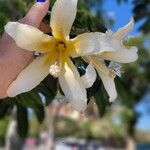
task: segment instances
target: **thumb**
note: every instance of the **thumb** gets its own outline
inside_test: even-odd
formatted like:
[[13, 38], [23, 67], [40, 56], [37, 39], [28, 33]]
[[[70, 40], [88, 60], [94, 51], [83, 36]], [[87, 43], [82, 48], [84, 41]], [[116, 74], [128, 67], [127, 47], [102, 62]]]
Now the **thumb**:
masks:
[[45, 0], [45, 2], [36, 2], [29, 11], [26, 15], [21, 21], [22, 22], [27, 24], [38, 28], [40, 25], [47, 12], [49, 8], [49, 0]]

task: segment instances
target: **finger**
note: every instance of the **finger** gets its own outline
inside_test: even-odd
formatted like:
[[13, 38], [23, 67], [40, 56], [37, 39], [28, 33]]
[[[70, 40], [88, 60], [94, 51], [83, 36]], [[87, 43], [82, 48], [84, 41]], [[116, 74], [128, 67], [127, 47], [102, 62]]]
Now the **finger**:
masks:
[[5, 92], [5, 94], [1, 96], [0, 94], [0, 100], [4, 99], [8, 97], [8, 96]]
[[36, 2], [29, 11], [23, 19], [23, 22], [27, 24], [35, 27], [39, 27], [41, 23], [49, 8], [49, 0], [44, 1], [46, 2]]
[[39, 27], [40, 30], [45, 33], [51, 33], [51, 29], [48, 23], [42, 22]]

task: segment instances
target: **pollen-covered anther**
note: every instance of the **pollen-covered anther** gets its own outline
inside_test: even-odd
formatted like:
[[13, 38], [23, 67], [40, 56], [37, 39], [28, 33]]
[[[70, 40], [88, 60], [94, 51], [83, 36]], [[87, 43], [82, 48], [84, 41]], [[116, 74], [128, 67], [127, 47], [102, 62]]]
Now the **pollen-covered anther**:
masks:
[[112, 69], [110, 69], [109, 74], [111, 78], [115, 78], [116, 76], [116, 72]]
[[51, 75], [56, 78], [58, 78], [60, 75], [61, 71], [59, 66], [57, 62], [55, 62], [52, 66], [51, 64], [49, 71], [50, 75]]

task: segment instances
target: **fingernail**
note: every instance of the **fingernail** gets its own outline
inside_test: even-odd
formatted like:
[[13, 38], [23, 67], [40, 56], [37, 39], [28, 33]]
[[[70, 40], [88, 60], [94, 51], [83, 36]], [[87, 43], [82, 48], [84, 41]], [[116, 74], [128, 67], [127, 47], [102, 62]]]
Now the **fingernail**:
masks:
[[36, 0], [36, 2], [40, 2], [43, 3], [47, 0]]

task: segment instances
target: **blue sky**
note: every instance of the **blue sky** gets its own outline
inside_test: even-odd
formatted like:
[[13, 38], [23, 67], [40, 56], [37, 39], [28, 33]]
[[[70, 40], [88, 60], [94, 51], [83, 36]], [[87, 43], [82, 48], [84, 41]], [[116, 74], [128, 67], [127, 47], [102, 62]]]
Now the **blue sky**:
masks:
[[137, 112], [140, 112], [141, 116], [139, 120], [137, 125], [136, 126], [136, 127], [141, 129], [144, 130], [149, 130], [150, 132], [150, 93], [148, 93], [136, 107], [137, 108], [135, 108]]
[[[133, 17], [132, 12], [133, 5], [132, 4], [131, 0], [127, 0], [129, 1], [126, 3], [122, 2], [122, 3], [118, 5], [116, 2], [116, 0], [105, 0], [104, 3], [104, 4], [103, 8], [106, 14], [106, 16], [114, 17], [115, 21], [115, 23], [112, 29], [115, 31], [119, 28], [125, 25], [129, 22], [130, 18]], [[138, 27], [139, 29], [139, 25], [143, 22], [142, 21], [138, 23], [135, 26], [135, 27], [131, 33], [131, 35], [135, 35], [139, 34]]]
[[[131, 0], [127, 0], [129, 1], [126, 3], [124, 3], [124, 2], [118, 5], [116, 2], [116, 0], [104, 0], [104, 4], [103, 8], [105, 13], [105, 16], [111, 17], [115, 19], [115, 23], [111, 29], [114, 31], [115, 31], [119, 28], [127, 24], [132, 16], [132, 10], [133, 6]], [[150, 112], [148, 112], [146, 111], [146, 107], [145, 102], [146, 104], [149, 100], [150, 102], [150, 94], [149, 94], [145, 96], [141, 102], [137, 105], [136, 110], [142, 114], [142, 115], [138, 121], [136, 127], [143, 130], [149, 130], [150, 132]], [[141, 25], [143, 21], [142, 21], [135, 24], [135, 28], [133, 30], [130, 34], [130, 35], [135, 36], [139, 34], [138, 27], [139, 29], [140, 23]]]

